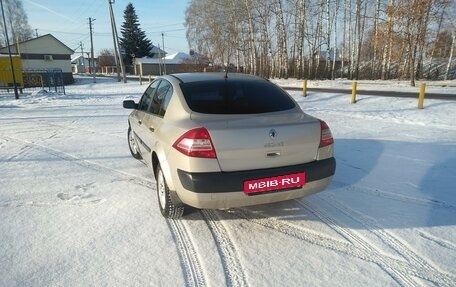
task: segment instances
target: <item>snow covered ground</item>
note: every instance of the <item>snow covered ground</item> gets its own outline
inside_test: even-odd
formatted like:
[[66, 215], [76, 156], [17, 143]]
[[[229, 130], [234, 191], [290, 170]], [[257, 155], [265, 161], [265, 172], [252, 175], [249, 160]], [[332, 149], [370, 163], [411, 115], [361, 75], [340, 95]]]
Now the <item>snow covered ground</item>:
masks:
[[[35, 93], [17, 100], [10, 94], [0, 94], [0, 286], [388, 286], [456, 286], [456, 101], [425, 100], [425, 109], [418, 111], [416, 99], [359, 96], [357, 104], [349, 104], [348, 95], [311, 93], [305, 98], [298, 92], [291, 93], [306, 112], [328, 121], [334, 135], [337, 170], [331, 186], [324, 192], [302, 199], [268, 205], [222, 211], [192, 211], [180, 221], [163, 220], [158, 208], [154, 181], [147, 167], [130, 156], [126, 139], [128, 110], [121, 109], [124, 98], [138, 99], [146, 86], [133, 81], [126, 84], [100, 78], [95, 85], [90, 78], [77, 78], [77, 84], [67, 87], [67, 95], [51, 93]], [[456, 87], [446, 87], [445, 92], [456, 94]], [[392, 89], [407, 89], [399, 84]]]

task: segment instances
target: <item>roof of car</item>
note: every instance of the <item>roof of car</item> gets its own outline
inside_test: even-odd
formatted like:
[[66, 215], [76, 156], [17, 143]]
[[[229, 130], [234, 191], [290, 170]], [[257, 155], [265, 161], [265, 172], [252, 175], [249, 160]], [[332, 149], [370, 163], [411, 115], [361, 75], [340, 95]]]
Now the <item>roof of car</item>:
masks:
[[264, 78], [247, 74], [235, 73], [229, 73], [227, 74], [224, 72], [211, 72], [209, 73], [180, 73], [170, 75], [180, 80], [180, 81], [184, 83], [204, 81], [209, 81], [225, 79], [226, 74], [227, 75], [227, 79], [231, 79], [244, 80], [246, 79], [253, 80], [268, 81]]

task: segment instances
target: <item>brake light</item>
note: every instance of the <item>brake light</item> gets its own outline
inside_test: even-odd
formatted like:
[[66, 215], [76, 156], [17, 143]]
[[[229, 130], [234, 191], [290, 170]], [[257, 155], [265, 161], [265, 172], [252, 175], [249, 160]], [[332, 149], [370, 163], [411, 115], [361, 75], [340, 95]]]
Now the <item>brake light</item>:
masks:
[[320, 148], [333, 144], [334, 142], [331, 131], [329, 127], [325, 121], [320, 120], [321, 132], [321, 137], [319, 147]]
[[197, 128], [188, 131], [179, 138], [173, 145], [174, 148], [184, 154], [191, 157], [206, 158], [216, 158], [216, 153], [214, 148], [208, 131], [204, 128]]

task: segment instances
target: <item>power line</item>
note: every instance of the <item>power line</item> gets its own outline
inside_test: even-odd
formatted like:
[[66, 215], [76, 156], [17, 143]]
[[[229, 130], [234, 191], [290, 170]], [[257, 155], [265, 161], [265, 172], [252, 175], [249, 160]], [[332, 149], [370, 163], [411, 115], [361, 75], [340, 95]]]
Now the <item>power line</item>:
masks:
[[61, 31], [53, 30], [44, 29], [40, 29], [40, 31], [55, 33], [67, 34], [74, 35], [86, 35], [86, 33], [76, 32]]
[[185, 28], [181, 28], [179, 29], [163, 30], [158, 31], [160, 32], [156, 31], [147, 31], [147, 33], [154, 34], [158, 34], [170, 32], [183, 31], [187, 29]]
[[185, 22], [181, 22], [172, 24], [158, 25], [152, 25], [148, 27], [144, 28], [147, 29], [152, 29], [166, 27], [177, 26], [182, 25], [183, 27], [184, 23]]

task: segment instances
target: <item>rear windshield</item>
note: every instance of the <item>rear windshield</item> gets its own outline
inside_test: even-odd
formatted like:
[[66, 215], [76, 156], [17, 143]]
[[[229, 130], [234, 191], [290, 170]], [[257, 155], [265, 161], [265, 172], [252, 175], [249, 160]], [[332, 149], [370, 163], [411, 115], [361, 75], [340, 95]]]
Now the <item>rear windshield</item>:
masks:
[[217, 81], [181, 83], [181, 87], [186, 101], [191, 110], [201, 113], [212, 114], [253, 114], [274, 112], [288, 110], [295, 107], [294, 101], [282, 90], [270, 82], [233, 79], [222, 79]]

